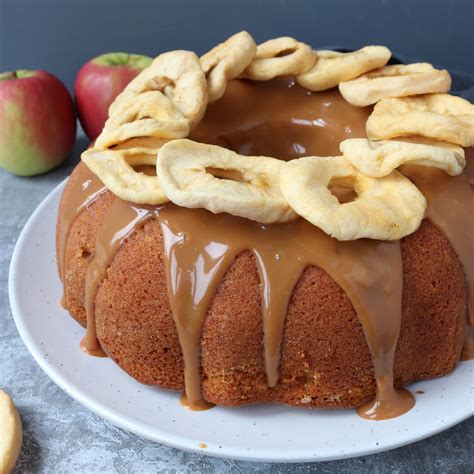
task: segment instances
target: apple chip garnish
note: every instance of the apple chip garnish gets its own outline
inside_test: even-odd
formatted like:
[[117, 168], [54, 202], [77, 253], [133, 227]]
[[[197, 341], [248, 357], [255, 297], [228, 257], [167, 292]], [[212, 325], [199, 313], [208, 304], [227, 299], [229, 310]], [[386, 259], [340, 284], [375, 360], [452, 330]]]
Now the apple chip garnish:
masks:
[[130, 82], [124, 90], [115, 100], [109, 108], [109, 117], [101, 134], [97, 139], [95, 144], [95, 148], [106, 148], [135, 137], [143, 137], [150, 136], [166, 138], [186, 137], [189, 132], [201, 119], [205, 112], [207, 104], [207, 88], [206, 79], [197, 56], [193, 53], [188, 51], [172, 51], [161, 55], [154, 59], [150, 67], [144, 70]]
[[405, 65], [395, 65], [385, 66], [381, 68], [370, 72], [350, 81], [344, 81], [339, 84], [339, 89], [343, 97], [351, 104], [357, 106], [366, 106], [374, 104], [382, 99], [389, 97], [399, 97], [430, 93], [444, 93], [449, 91], [451, 86], [451, 78], [447, 70], [437, 70], [427, 63], [416, 63]]
[[250, 65], [255, 55], [257, 47], [252, 37], [245, 30], [232, 36], [225, 41], [214, 48], [200, 58], [202, 68], [207, 78], [209, 104], [221, 98], [225, 91], [228, 82], [238, 76]]
[[93, 173], [97, 175], [113, 194], [124, 200], [140, 204], [160, 205], [168, 201], [155, 176], [148, 175], [143, 172], [134, 170], [133, 166], [145, 165], [149, 165], [156, 161], [156, 156], [153, 157], [148, 154], [139, 151], [135, 154], [128, 150], [107, 150], [93, 148], [82, 153], [81, 158]]
[[102, 132], [95, 142], [95, 148], [105, 149], [137, 137], [154, 137], [171, 139], [186, 137], [190, 130], [188, 122], [178, 110], [170, 99], [159, 91], [146, 91], [137, 96], [121, 100], [108, 119]]
[[312, 68], [316, 60], [316, 55], [309, 46], [290, 37], [279, 37], [281, 38], [272, 39], [258, 45], [256, 53], [252, 62], [243, 73], [242, 77], [253, 80], [260, 81], [266, 81], [280, 76], [295, 75], [301, 74]]
[[354, 79], [367, 72], [384, 66], [389, 60], [391, 56], [390, 50], [382, 46], [367, 46], [357, 51], [346, 53], [325, 50], [317, 51], [317, 59], [315, 64], [312, 69], [303, 74], [297, 76], [296, 81], [303, 87], [312, 91], [322, 91], [337, 86], [340, 82]]
[[389, 175], [395, 169], [404, 164], [413, 164], [433, 167], [444, 170], [448, 175], [455, 176], [461, 173], [465, 165], [465, 154], [462, 147], [448, 143], [414, 139], [408, 140], [395, 140], [373, 141], [365, 139], [348, 139], [340, 143], [340, 150], [348, 161], [359, 171], [369, 177], [377, 178]]
[[368, 138], [375, 140], [382, 140], [406, 136], [421, 136], [436, 140], [455, 144], [465, 147], [474, 146], [474, 105], [462, 98], [446, 94], [428, 94], [420, 96], [384, 99], [376, 104], [372, 113], [369, 117], [366, 126]]
[[190, 140], [176, 140], [168, 143], [159, 150], [157, 164], [157, 176], [159, 184], [172, 202], [180, 206], [190, 208], [203, 208], [215, 213], [225, 212], [262, 223], [278, 223], [290, 221], [297, 217], [281, 193], [279, 185], [279, 175], [284, 162], [276, 159], [260, 156], [244, 156], [222, 147], [197, 143]]
[[[393, 171], [390, 175], [377, 179], [368, 177], [358, 171], [342, 156], [332, 157], [314, 157], [302, 158], [285, 163], [281, 171], [281, 191], [294, 211], [331, 236], [342, 241], [366, 238], [391, 241], [399, 239], [415, 231], [423, 219], [426, 207], [426, 200], [416, 186], [399, 172]], [[353, 201], [341, 203], [330, 190], [330, 186], [339, 186], [353, 189], [357, 196]]]
[[[224, 212], [265, 224], [288, 222], [301, 216], [339, 241], [366, 238], [391, 241], [401, 239], [418, 228], [425, 214], [426, 200], [416, 186], [395, 169], [407, 163], [438, 168], [453, 176], [460, 174], [465, 166], [463, 146], [474, 146], [474, 106], [463, 99], [446, 94], [451, 82], [449, 72], [437, 70], [427, 63], [386, 66], [391, 56], [390, 50], [382, 46], [368, 46], [354, 52], [314, 51], [307, 45], [290, 37], [272, 39], [257, 46], [249, 34], [244, 31], [234, 35], [199, 58], [189, 51], [175, 51], [160, 55], [126, 87], [110, 107], [108, 121], [94, 148], [83, 153], [82, 159], [113, 193], [122, 199], [140, 204], [160, 205], [169, 201], [187, 208], [203, 208], [215, 213]], [[338, 86], [346, 100], [357, 107], [376, 104], [366, 124], [368, 139], [348, 139], [339, 144], [343, 157], [307, 157], [287, 162], [264, 156], [244, 156], [222, 147], [198, 143], [185, 138], [204, 115], [208, 103], [221, 99], [229, 81], [239, 78], [261, 81], [289, 75], [308, 91], [321, 91]], [[150, 165], [155, 167], [156, 176], [150, 174]]]

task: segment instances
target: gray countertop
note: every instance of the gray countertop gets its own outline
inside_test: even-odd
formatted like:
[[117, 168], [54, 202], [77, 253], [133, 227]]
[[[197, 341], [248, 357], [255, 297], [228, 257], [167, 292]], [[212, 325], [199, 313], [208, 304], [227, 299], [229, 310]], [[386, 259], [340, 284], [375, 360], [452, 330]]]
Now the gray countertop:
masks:
[[53, 187], [68, 175], [78, 159], [79, 153], [88, 144], [82, 135], [77, 142], [72, 156], [59, 168], [45, 175], [33, 178], [16, 177], [0, 170], [0, 386], [12, 395], [22, 417], [24, 430], [24, 443], [16, 473], [55, 472], [165, 472], [169, 473], [192, 472], [351, 472], [355, 471], [390, 472], [473, 472], [474, 418], [470, 419], [438, 435], [406, 447], [379, 454], [340, 461], [285, 465], [279, 464], [240, 462], [187, 453], [142, 439], [113, 426], [90, 412], [56, 386], [35, 363], [22, 342], [13, 322], [9, 304], [7, 283], [9, 263], [16, 240], [23, 226], [34, 209]]

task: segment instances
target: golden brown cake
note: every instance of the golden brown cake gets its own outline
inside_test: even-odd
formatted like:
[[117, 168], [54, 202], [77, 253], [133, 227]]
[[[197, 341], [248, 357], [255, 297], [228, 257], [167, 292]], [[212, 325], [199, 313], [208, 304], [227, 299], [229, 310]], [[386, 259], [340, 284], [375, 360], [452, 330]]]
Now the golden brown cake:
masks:
[[[190, 139], [216, 146], [210, 147], [150, 132], [127, 137], [128, 129], [113, 115], [124, 105], [138, 100], [140, 80], [127, 88], [110, 112], [111, 116], [96, 144], [71, 175], [61, 199], [57, 230], [58, 265], [64, 286], [63, 305], [88, 332], [82, 348], [99, 356], [102, 351], [139, 382], [186, 392], [196, 409], [209, 403], [233, 407], [262, 401], [314, 408], [359, 407], [375, 399], [359, 413], [369, 418], [388, 418], [406, 411], [414, 404], [408, 392], [399, 389], [413, 381], [441, 376], [452, 370], [461, 358], [468, 310], [468, 284], [473, 271], [468, 256], [472, 248], [472, 195], [473, 157], [468, 155], [464, 172], [464, 153], [457, 142], [428, 144], [430, 157], [416, 155], [422, 148], [412, 135], [404, 142], [381, 136], [377, 146], [398, 147], [386, 155], [403, 165], [402, 172], [363, 171], [356, 176], [369, 187], [388, 182], [411, 188], [422, 209], [412, 211], [410, 202], [397, 209], [384, 238], [376, 239], [366, 229], [357, 228], [357, 237], [347, 237], [343, 228], [333, 237], [327, 235], [335, 222], [315, 224], [313, 210], [307, 215], [291, 193], [275, 194], [258, 208], [223, 212], [221, 207], [234, 202], [226, 194], [208, 204], [200, 204], [202, 192], [196, 191], [191, 205], [182, 204], [183, 190], [199, 185], [200, 175], [180, 189], [166, 181], [163, 173], [169, 157], [171, 176], [182, 155], [218, 156], [204, 165], [202, 173], [212, 175], [203, 194], [217, 192], [229, 183], [246, 184], [246, 172], [213, 163], [233, 158], [223, 148], [236, 151], [244, 163], [268, 163], [269, 174], [259, 173], [256, 186], [260, 186], [280, 165], [265, 156], [313, 166], [314, 162], [300, 157], [338, 157], [341, 141], [355, 147], [368, 142], [366, 128], [383, 99], [439, 91], [445, 74], [427, 89], [405, 89], [397, 95], [363, 94], [364, 73], [380, 67], [368, 80], [390, 77], [399, 71], [383, 72], [387, 49], [366, 52], [354, 78], [331, 74], [333, 56], [325, 51], [318, 56], [301, 43], [273, 44], [255, 48], [246, 36], [240, 37], [249, 56], [239, 71], [225, 64], [226, 84], [212, 76], [219, 62], [201, 58], [209, 103], [204, 113], [197, 98], [192, 115], [176, 105], [188, 122], [175, 120], [173, 132], [179, 134], [191, 123]], [[326, 184], [336, 198], [332, 221], [345, 204], [357, 201], [363, 191], [352, 192], [347, 181]], [[114, 169], [104, 174], [97, 168], [116, 159], [144, 181], [141, 189]], [[298, 61], [288, 60], [280, 69], [259, 59], [268, 59], [270, 49], [276, 60], [298, 54]], [[139, 126], [161, 128], [147, 115], [126, 119], [148, 122]], [[412, 227], [400, 237], [399, 226], [406, 213]], [[350, 148], [350, 161], [355, 168], [358, 154]], [[112, 193], [94, 173], [113, 185]], [[135, 201], [121, 199], [134, 191]], [[193, 70], [186, 55], [186, 74]], [[421, 159], [439, 161], [429, 167]], [[192, 76], [199, 90], [201, 78]], [[450, 169], [444, 162], [449, 151]], [[413, 155], [403, 155], [405, 145]], [[154, 63], [163, 68], [160, 56]]]

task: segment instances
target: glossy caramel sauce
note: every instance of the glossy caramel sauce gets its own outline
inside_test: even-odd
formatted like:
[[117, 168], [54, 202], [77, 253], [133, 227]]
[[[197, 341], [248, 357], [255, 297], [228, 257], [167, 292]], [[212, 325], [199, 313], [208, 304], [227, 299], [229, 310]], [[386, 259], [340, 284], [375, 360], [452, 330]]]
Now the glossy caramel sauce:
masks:
[[85, 290], [85, 303], [87, 319], [86, 335], [81, 342], [81, 348], [90, 355], [101, 356], [106, 355], [100, 345], [96, 334], [95, 313], [94, 309], [96, 292], [99, 285], [104, 279], [108, 267], [116, 252], [122, 244], [136, 228], [142, 225], [156, 214], [156, 210], [151, 206], [136, 205], [115, 198], [111, 205], [97, 234], [95, 255], [87, 270]]
[[404, 166], [401, 171], [415, 183], [427, 199], [428, 203], [427, 216], [448, 238], [462, 263], [468, 284], [469, 323], [474, 326], [474, 194], [474, 149], [470, 148], [466, 150], [466, 166], [462, 174], [452, 177], [438, 169], [429, 167], [417, 166]]
[[[58, 266], [60, 278], [64, 282], [65, 277], [66, 259], [66, 245], [70, 230], [75, 220], [80, 213], [97, 199], [101, 194], [107, 190], [105, 186], [96, 175], [92, 174], [86, 166], [79, 166], [74, 178], [74, 182], [68, 183], [75, 189], [70, 195], [70, 200], [62, 211], [62, 222], [57, 235], [58, 261]], [[67, 310], [67, 299], [64, 293], [61, 302], [62, 307]]]
[[312, 265], [322, 268], [337, 282], [350, 298], [362, 324], [373, 359], [377, 386], [376, 407], [366, 410], [379, 412], [391, 403], [385, 400], [410, 399], [407, 395], [393, 389], [393, 362], [401, 321], [402, 267], [399, 242], [388, 243], [364, 239], [351, 242], [339, 242], [325, 234], [321, 230], [302, 219], [291, 223], [268, 226], [225, 214], [215, 215], [205, 210], [186, 209], [171, 204], [160, 209], [159, 217], [164, 237], [165, 257], [168, 279], [168, 289], [185, 362], [185, 379], [188, 404], [200, 403], [200, 356], [201, 333], [207, 311], [224, 273], [237, 255], [248, 248], [255, 254], [261, 282], [264, 341], [264, 357], [268, 386], [273, 387], [278, 383], [279, 373], [280, 349], [288, 303], [293, 289], [305, 268]]
[[461, 360], [470, 360], [474, 358], [474, 148], [467, 148], [466, 153], [466, 166], [462, 174], [452, 177], [436, 168], [408, 165], [403, 166], [401, 171], [415, 183], [428, 200], [427, 218], [446, 235], [457, 254], [463, 266], [467, 284], [468, 301], [467, 324], [465, 330], [464, 345], [461, 356]]
[[182, 393], [180, 400], [181, 405], [191, 410], [192, 411], [205, 411], [209, 409], [214, 407], [215, 405], [209, 402], [208, 402], [200, 397], [200, 399], [196, 401], [190, 402], [186, 394], [187, 393]]
[[340, 156], [339, 143], [348, 138], [366, 138], [365, 123], [372, 110], [371, 107], [360, 108], [352, 106], [344, 100], [336, 89], [315, 93], [306, 90], [298, 85], [291, 79], [275, 79], [267, 82], [254, 82], [242, 80], [234, 80], [229, 83], [225, 94], [220, 100], [209, 105], [204, 118], [191, 134], [190, 139], [200, 142], [223, 146], [244, 155], [263, 155], [288, 160], [310, 155], [325, 156]]
[[[399, 242], [389, 243], [365, 239], [340, 243], [303, 219], [287, 224], [265, 225], [225, 214], [214, 214], [202, 209], [186, 209], [170, 204], [159, 207], [138, 205], [115, 198], [97, 236], [95, 257], [87, 270], [86, 289], [87, 332], [80, 346], [92, 354], [102, 354], [96, 335], [94, 309], [95, 295], [116, 252], [131, 233], [149, 219], [158, 218], [162, 229], [168, 292], [184, 358], [186, 391], [181, 403], [193, 409], [208, 409], [209, 403], [202, 399], [200, 366], [201, 334], [208, 308], [225, 272], [237, 254], [250, 249], [256, 257], [261, 283], [265, 370], [269, 388], [279, 383], [280, 348], [288, 303], [294, 287], [305, 268], [313, 264], [326, 271], [348, 295], [360, 319], [372, 357], [377, 390], [375, 400], [357, 410], [361, 416], [371, 419], [384, 419], [398, 416], [411, 408], [415, 402], [409, 391], [393, 389], [393, 361], [400, 328], [403, 273]], [[272, 156], [287, 160], [309, 155], [339, 155], [338, 143], [348, 137], [365, 137], [365, 123], [371, 108], [356, 108], [345, 102], [336, 90], [317, 93], [308, 92], [288, 79], [259, 83], [237, 80], [231, 82], [223, 99], [209, 106], [206, 116], [190, 137], [194, 140], [221, 145], [243, 154]], [[405, 172], [422, 190], [429, 200], [428, 217], [449, 237], [463, 264], [469, 285], [472, 309], [472, 231], [465, 227], [472, 222], [472, 192], [470, 185], [472, 167], [459, 177], [452, 178], [439, 171], [432, 180], [432, 168], [412, 167]], [[78, 183], [68, 218], [63, 221], [65, 237], [58, 240], [58, 256], [64, 255], [68, 230], [75, 218], [91, 201]], [[92, 177], [81, 164], [86, 180]]]

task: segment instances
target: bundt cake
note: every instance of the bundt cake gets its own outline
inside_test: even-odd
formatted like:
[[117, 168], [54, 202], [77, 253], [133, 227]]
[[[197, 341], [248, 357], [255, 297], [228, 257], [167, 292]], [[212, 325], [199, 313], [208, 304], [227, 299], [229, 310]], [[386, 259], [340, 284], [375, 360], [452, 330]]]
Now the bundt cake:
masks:
[[[237, 406], [265, 401], [312, 408], [359, 408], [360, 415], [376, 419], [391, 418], [407, 411], [414, 403], [412, 395], [401, 387], [411, 382], [445, 375], [457, 365], [463, 348], [465, 357], [472, 356], [469, 299], [472, 308], [472, 227], [474, 163], [472, 149], [468, 149], [465, 169], [463, 148], [472, 146], [473, 129], [464, 134], [465, 124], [458, 125], [461, 144], [453, 134], [436, 139], [418, 127], [414, 133], [392, 131], [372, 142], [368, 126], [383, 100], [406, 100], [444, 94], [450, 87], [431, 80], [426, 87], [378, 94], [375, 107], [357, 88], [357, 106], [351, 103], [352, 81], [388, 79], [409, 74], [385, 65], [391, 55], [381, 47], [348, 54], [315, 51], [287, 37], [255, 46], [249, 34], [240, 33], [201, 58], [194, 69], [191, 55], [168, 67], [162, 55], [115, 100], [103, 133], [73, 172], [62, 194], [57, 227], [58, 268], [64, 287], [63, 306], [88, 331], [81, 345], [88, 354], [109, 356], [130, 375], [142, 383], [185, 392], [184, 402], [196, 410], [212, 405]], [[340, 156], [340, 143], [369, 143], [378, 162], [397, 162], [385, 175], [367, 176], [358, 169], [356, 152]], [[326, 168], [337, 162], [341, 165], [322, 185], [331, 195], [330, 212], [320, 203], [297, 201], [307, 192], [323, 196], [318, 187]], [[187, 88], [205, 89], [204, 98], [182, 99]], [[368, 201], [367, 192], [377, 200], [369, 210], [349, 204]], [[383, 208], [381, 194], [385, 185], [389, 203]], [[243, 46], [235, 52], [229, 45], [237, 39]], [[418, 106], [403, 102], [408, 114]], [[340, 65], [350, 59], [352, 73]], [[398, 146], [396, 152], [385, 152], [384, 146]], [[409, 198], [391, 207], [405, 192]], [[281, 178], [275, 192], [273, 174]], [[185, 86], [178, 83], [186, 75]]]

